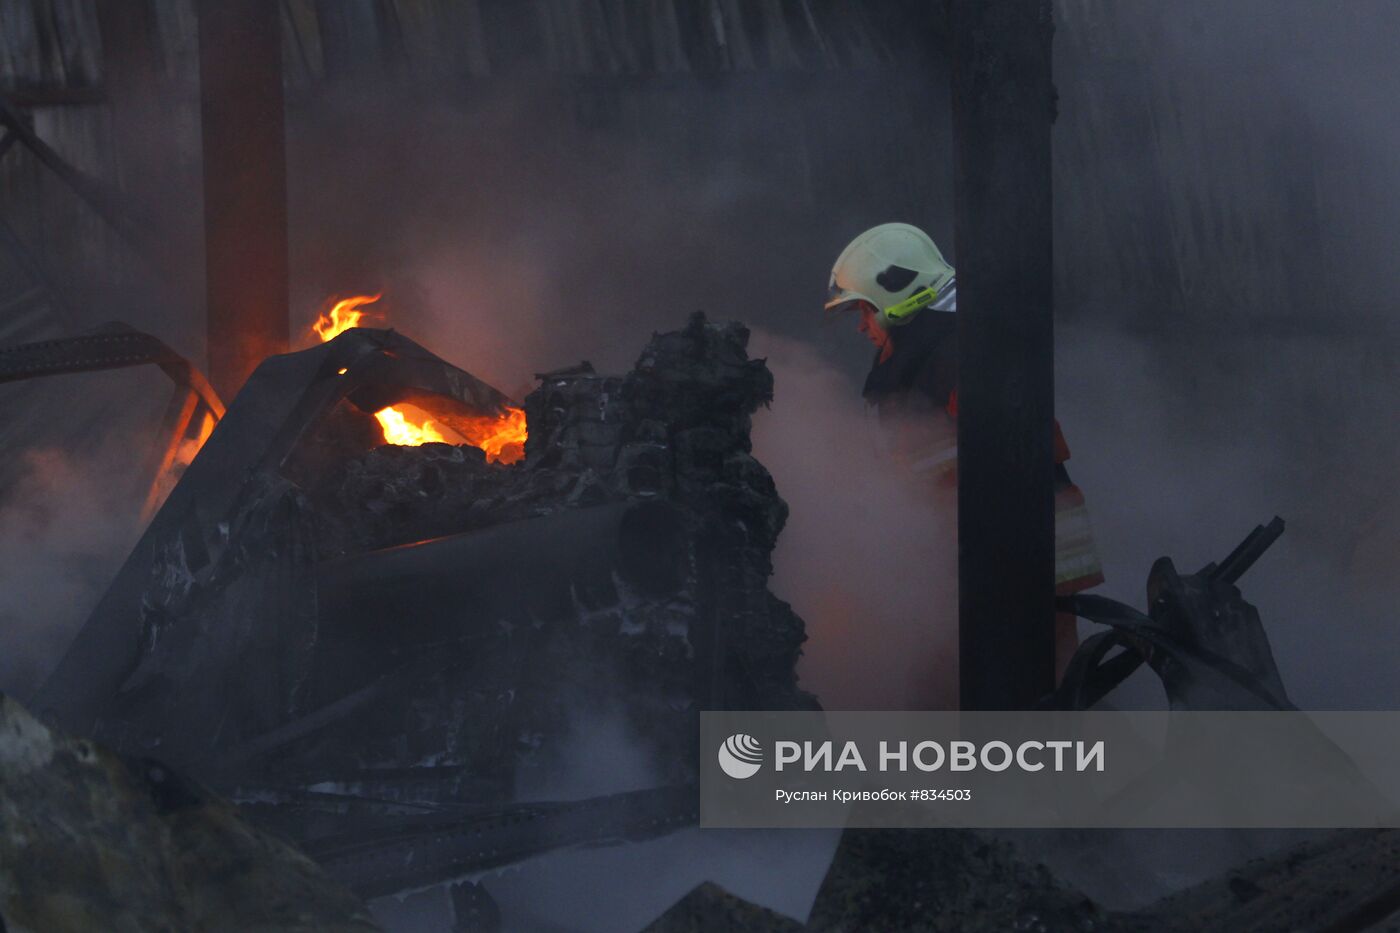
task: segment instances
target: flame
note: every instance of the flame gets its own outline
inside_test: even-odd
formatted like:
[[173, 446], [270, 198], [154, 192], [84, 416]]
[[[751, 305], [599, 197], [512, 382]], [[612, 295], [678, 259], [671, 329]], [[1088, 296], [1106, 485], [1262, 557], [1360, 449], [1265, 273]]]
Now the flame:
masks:
[[385, 408], [374, 414], [381, 426], [386, 442], [392, 445], [403, 446], [420, 446], [426, 443], [447, 443], [446, 436], [440, 431], [437, 423], [426, 416], [413, 419], [419, 423], [410, 422], [409, 406]]
[[157, 469], [142, 509], [141, 518], [143, 522], [149, 521], [168, 496], [185, 470], [193, 461], [214, 430], [218, 420], [215, 414], [207, 409], [203, 410], [195, 436], [189, 436], [189, 430], [193, 423], [193, 417], [197, 413], [197, 403], [191, 393], [185, 403], [188, 421], [182, 419], [183, 428], [177, 428], [178, 436], [170, 438], [167, 449]]
[[196, 437], [184, 440], [176, 457], [178, 463], [187, 466], [192, 462], [204, 444], [208, 440], [217, 424], [217, 420], [212, 412], [205, 411]]
[[[427, 413], [409, 405], [387, 407], [375, 413], [387, 444], [399, 446], [420, 446], [426, 443], [454, 443], [449, 437], [457, 438], [484, 451], [488, 462], [513, 463], [523, 458], [527, 429], [525, 413], [519, 408], [508, 405], [501, 416], [481, 416], [457, 424], [458, 431], [434, 421]], [[336, 302], [327, 313], [319, 316], [312, 329], [322, 342], [327, 342], [347, 330], [358, 326], [371, 313], [361, 310], [363, 306], [377, 302], [381, 294], [353, 296]]]
[[474, 419], [460, 431], [467, 443], [480, 448], [484, 451], [489, 462], [513, 463], [524, 457], [524, 445], [528, 434], [525, 412], [520, 408], [508, 406], [500, 417], [483, 416]]
[[322, 342], [327, 342], [347, 330], [359, 326], [362, 319], [366, 317], [366, 312], [360, 310], [363, 306], [378, 301], [382, 294], [376, 294], [372, 296], [353, 296], [336, 302], [327, 314], [320, 315], [312, 327], [313, 332], [319, 337]]

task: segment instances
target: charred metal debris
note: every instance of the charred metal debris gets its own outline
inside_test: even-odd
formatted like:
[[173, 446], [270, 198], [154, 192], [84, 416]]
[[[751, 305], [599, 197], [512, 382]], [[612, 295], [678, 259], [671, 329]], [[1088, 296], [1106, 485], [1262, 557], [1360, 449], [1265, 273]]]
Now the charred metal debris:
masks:
[[[750, 415], [771, 398], [772, 378], [763, 361], [748, 359], [743, 326], [713, 324], [697, 313], [683, 330], [653, 336], [631, 373], [602, 376], [586, 364], [547, 374], [524, 402], [530, 430], [523, 461], [506, 467], [468, 446], [384, 447], [371, 412], [408, 401], [445, 423], [501, 411], [508, 398], [396, 332], [355, 328], [313, 349], [269, 358], [254, 373], [166, 500], [39, 697], [39, 709], [53, 720], [127, 754], [158, 759], [232, 797], [254, 821], [287, 835], [361, 895], [372, 896], [456, 878], [560, 846], [644, 837], [691, 825], [695, 820], [693, 723], [700, 708], [813, 708], [814, 700], [797, 688], [795, 665], [804, 636], [802, 621], [767, 589], [771, 552], [788, 512], [770, 477], [749, 450]], [[580, 799], [567, 791], [568, 758], [598, 720], [608, 720], [645, 754], [649, 773], [626, 794]]]
[[1284, 532], [1284, 521], [1276, 515], [1267, 526], [1257, 526], [1227, 557], [1192, 574], [1181, 575], [1169, 557], [1161, 557], [1152, 565], [1147, 582], [1148, 613], [1094, 593], [1058, 598], [1059, 609], [1108, 627], [1087, 639], [1075, 653], [1056, 691], [1042, 701], [1042, 706], [1061, 709], [1090, 709], [1145, 663], [1159, 676], [1172, 710], [1282, 710], [1295, 708], [1289, 701], [1257, 608], [1245, 600], [1235, 584]]

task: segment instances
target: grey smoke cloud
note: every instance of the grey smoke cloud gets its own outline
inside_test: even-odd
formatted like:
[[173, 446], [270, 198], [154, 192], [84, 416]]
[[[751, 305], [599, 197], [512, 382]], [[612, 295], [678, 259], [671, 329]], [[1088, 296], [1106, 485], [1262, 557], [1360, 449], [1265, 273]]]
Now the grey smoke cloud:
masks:
[[0, 504], [0, 628], [4, 646], [0, 653], [0, 690], [24, 700], [42, 682], [107, 586], [139, 531], [133, 496], [125, 482], [135, 473], [117, 452], [110, 449], [78, 455], [54, 447], [23, 450], [23, 472]]
[[802, 684], [831, 709], [951, 708], [956, 705], [956, 519], [952, 495], [936, 498], [888, 454], [885, 432], [851, 380], [804, 342], [759, 331], [750, 351], [765, 358], [776, 379], [773, 406], [754, 417], [754, 453], [768, 468], [792, 511], [774, 556], [773, 591], [790, 602], [806, 622], [809, 639], [799, 668]]

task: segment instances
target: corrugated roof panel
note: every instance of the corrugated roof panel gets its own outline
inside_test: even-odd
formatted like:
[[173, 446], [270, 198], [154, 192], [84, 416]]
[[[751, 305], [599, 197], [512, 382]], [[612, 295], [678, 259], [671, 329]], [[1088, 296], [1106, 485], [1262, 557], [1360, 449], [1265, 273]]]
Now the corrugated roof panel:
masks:
[[[874, 67], [892, 63], [891, 42], [916, 43], [912, 28], [898, 28], [906, 2], [875, 10], [848, 0], [282, 0], [287, 83], [294, 89], [324, 80], [328, 65], [332, 76], [377, 72], [400, 54], [404, 70], [418, 77], [482, 76], [509, 71], [564, 74], [622, 74], [815, 70]], [[75, 89], [99, 84], [101, 45], [92, 0], [0, 0], [0, 88]], [[193, 0], [153, 0], [169, 79], [179, 81], [197, 50]]]
[[670, 73], [688, 71], [690, 67], [682, 44], [680, 23], [675, 6], [675, 0], [651, 0], [649, 14], [651, 47], [653, 51], [653, 70], [662, 73]]
[[543, 54], [553, 70], [569, 73], [581, 73], [597, 70], [593, 60], [593, 43], [590, 39], [587, 17], [587, 7], [592, 5], [573, 0], [541, 0], [537, 8], [542, 26], [541, 32], [545, 42]]
[[744, 25], [740, 5], [741, 0], [715, 0], [712, 4], [712, 20], [717, 38], [722, 44], [724, 51], [722, 59], [728, 66], [728, 70], [743, 72], [755, 70], [755, 61], [747, 30]]
[[41, 54], [33, 8], [30, 4], [17, 2], [13, 0], [0, 0], [0, 85], [7, 89], [36, 85], [44, 80]]
[[85, 87], [97, 84], [101, 49], [100, 37], [93, 3], [82, 0], [36, 0], [37, 7], [46, 11], [52, 37], [54, 69], [58, 72], [59, 82], [68, 87]]

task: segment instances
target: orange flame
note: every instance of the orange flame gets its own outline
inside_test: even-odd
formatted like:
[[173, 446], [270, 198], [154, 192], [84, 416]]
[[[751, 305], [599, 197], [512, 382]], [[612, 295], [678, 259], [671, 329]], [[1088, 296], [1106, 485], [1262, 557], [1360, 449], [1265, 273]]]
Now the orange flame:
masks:
[[[467, 444], [481, 448], [485, 452], [488, 462], [513, 463], [522, 458], [527, 434], [526, 416], [522, 409], [511, 406], [500, 416], [481, 416], [459, 425], [463, 430], [455, 431], [433, 420], [427, 413], [408, 405], [386, 407], [374, 414], [382, 430], [386, 443], [398, 446], [420, 446], [426, 443], [451, 443], [449, 436], [458, 437]], [[362, 310], [363, 306], [377, 301], [382, 295], [355, 296], [338, 301], [312, 325], [312, 330], [324, 343], [351, 328], [358, 327], [369, 313]]]
[[167, 497], [184, 471], [193, 461], [212, 433], [217, 423], [217, 416], [206, 408], [200, 416], [199, 426], [194, 437], [188, 435], [199, 406], [193, 394], [189, 393], [184, 403], [184, 409], [175, 430], [177, 434], [169, 439], [165, 453], [161, 459], [141, 512], [141, 521], [149, 521]]
[[386, 442], [392, 445], [403, 446], [420, 446], [426, 443], [447, 443], [446, 437], [439, 429], [439, 424], [420, 413], [410, 422], [410, 408], [404, 407], [388, 407], [375, 413], [375, 417], [381, 426]]
[[522, 409], [512, 406], [506, 408], [505, 414], [499, 417], [483, 416], [475, 419], [461, 432], [467, 443], [480, 448], [485, 452], [488, 462], [514, 463], [524, 457], [524, 446], [528, 433], [525, 413]]
[[382, 294], [376, 294], [372, 296], [355, 296], [336, 302], [327, 314], [320, 315], [312, 327], [313, 332], [325, 343], [347, 330], [359, 326], [366, 313], [360, 309], [365, 305], [378, 301]]

